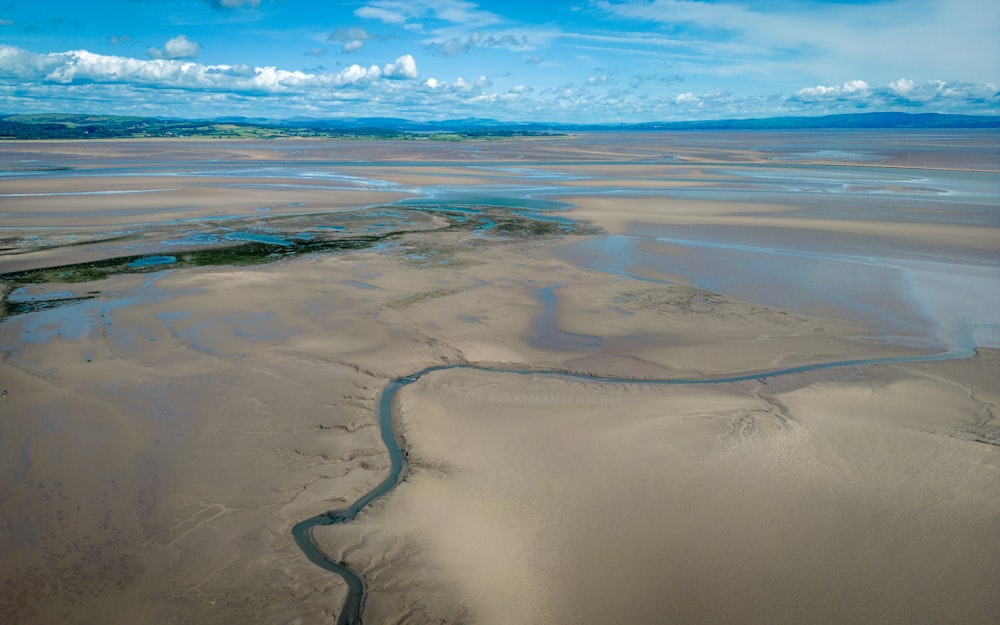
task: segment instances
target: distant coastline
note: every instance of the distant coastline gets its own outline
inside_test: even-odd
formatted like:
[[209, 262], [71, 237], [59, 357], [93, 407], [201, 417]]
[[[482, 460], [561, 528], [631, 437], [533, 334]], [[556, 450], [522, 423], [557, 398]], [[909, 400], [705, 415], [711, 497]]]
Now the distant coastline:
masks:
[[435, 121], [415, 121], [393, 118], [296, 119], [283, 120], [257, 119], [236, 117], [199, 120], [80, 114], [34, 114], [0, 115], [0, 140], [28, 140], [190, 138], [249, 139], [292, 138], [400, 139], [457, 140], [560, 136], [566, 133], [592, 131], [780, 130], [863, 129], [969, 129], [1000, 128], [1000, 116], [959, 115], [931, 113], [869, 112], [808, 117], [804, 116], [621, 124], [575, 124], [532, 122], [508, 122], [479, 118]]

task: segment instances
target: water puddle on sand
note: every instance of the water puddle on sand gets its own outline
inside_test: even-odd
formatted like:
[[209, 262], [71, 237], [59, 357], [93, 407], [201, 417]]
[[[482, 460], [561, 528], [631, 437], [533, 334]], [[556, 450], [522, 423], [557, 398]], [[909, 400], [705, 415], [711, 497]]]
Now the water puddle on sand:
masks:
[[554, 284], [534, 291], [534, 296], [541, 305], [542, 309], [533, 322], [531, 334], [528, 338], [529, 344], [538, 349], [560, 352], [588, 352], [597, 350], [602, 346], [603, 340], [600, 336], [581, 334], [569, 332], [559, 329], [557, 325], [558, 303], [556, 292], [562, 285]]
[[569, 244], [562, 254], [591, 269], [634, 278], [657, 274], [683, 276], [691, 285], [734, 298], [805, 314], [837, 317], [863, 324], [871, 338], [914, 348], [964, 350], [976, 347], [1000, 347], [1000, 266], [967, 263], [920, 260], [880, 254], [876, 248], [863, 255], [854, 250], [838, 252], [834, 247], [820, 252], [793, 246], [772, 247], [734, 243], [730, 237], [690, 239], [656, 236], [656, 228], [646, 235], [609, 235]]

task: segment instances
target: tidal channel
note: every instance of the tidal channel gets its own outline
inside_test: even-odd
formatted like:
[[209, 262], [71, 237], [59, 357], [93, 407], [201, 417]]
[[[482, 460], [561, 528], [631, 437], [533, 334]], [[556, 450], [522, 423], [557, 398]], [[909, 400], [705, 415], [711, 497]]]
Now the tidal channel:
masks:
[[617, 377], [548, 369], [510, 369], [459, 363], [431, 366], [414, 373], [391, 380], [381, 392], [376, 405], [377, 420], [381, 438], [387, 449], [390, 460], [389, 473], [381, 482], [345, 509], [325, 512], [302, 521], [294, 525], [291, 533], [297, 545], [311, 562], [340, 576], [347, 584], [348, 592], [344, 605], [336, 621], [337, 625], [358, 625], [362, 624], [366, 592], [364, 577], [344, 562], [336, 562], [327, 557], [313, 539], [311, 530], [315, 527], [349, 523], [368, 506], [394, 489], [405, 477], [408, 471], [407, 455], [404, 443], [396, 431], [394, 406], [398, 391], [432, 373], [457, 369], [467, 369], [500, 374], [525, 375], [537, 375], [605, 383], [647, 385], [702, 385], [732, 383], [773, 378], [835, 368], [949, 360], [973, 357], [975, 350], [903, 357], [835, 361], [722, 377], [663, 379]]

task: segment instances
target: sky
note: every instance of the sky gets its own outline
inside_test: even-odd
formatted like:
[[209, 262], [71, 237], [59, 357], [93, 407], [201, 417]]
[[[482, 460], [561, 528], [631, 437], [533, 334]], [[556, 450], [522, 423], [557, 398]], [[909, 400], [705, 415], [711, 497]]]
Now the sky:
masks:
[[236, 116], [270, 119], [392, 117], [423, 121], [474, 118], [533, 122], [624, 123], [889, 111], [1000, 115], [1000, 2], [993, 0], [722, 0], [533, 0], [344, 0], [0, 0], [0, 114], [59, 112], [201, 118]]

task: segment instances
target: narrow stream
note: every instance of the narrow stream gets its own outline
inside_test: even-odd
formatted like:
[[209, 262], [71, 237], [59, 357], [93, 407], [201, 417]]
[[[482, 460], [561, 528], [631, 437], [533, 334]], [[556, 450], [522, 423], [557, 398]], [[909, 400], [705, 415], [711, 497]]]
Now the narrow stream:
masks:
[[364, 580], [360, 574], [345, 564], [330, 560], [313, 540], [312, 528], [350, 522], [366, 507], [389, 492], [404, 479], [408, 468], [405, 451], [395, 429], [394, 418], [395, 398], [400, 390], [427, 375], [440, 371], [456, 369], [468, 369], [493, 373], [524, 375], [540, 375], [579, 380], [624, 384], [648, 385], [691, 385], [733, 383], [844, 367], [937, 361], [966, 358], [975, 356], [974, 349], [919, 356], [836, 361], [723, 377], [664, 379], [626, 378], [544, 369], [509, 369], [466, 364], [435, 365], [390, 381], [379, 396], [376, 407], [377, 417], [381, 437], [390, 456], [390, 470], [384, 480], [345, 509], [325, 512], [297, 523], [292, 529], [292, 535], [296, 543], [311, 562], [342, 577], [348, 586], [348, 593], [342, 610], [337, 620], [337, 625], [358, 625], [362, 623], [366, 594]]

